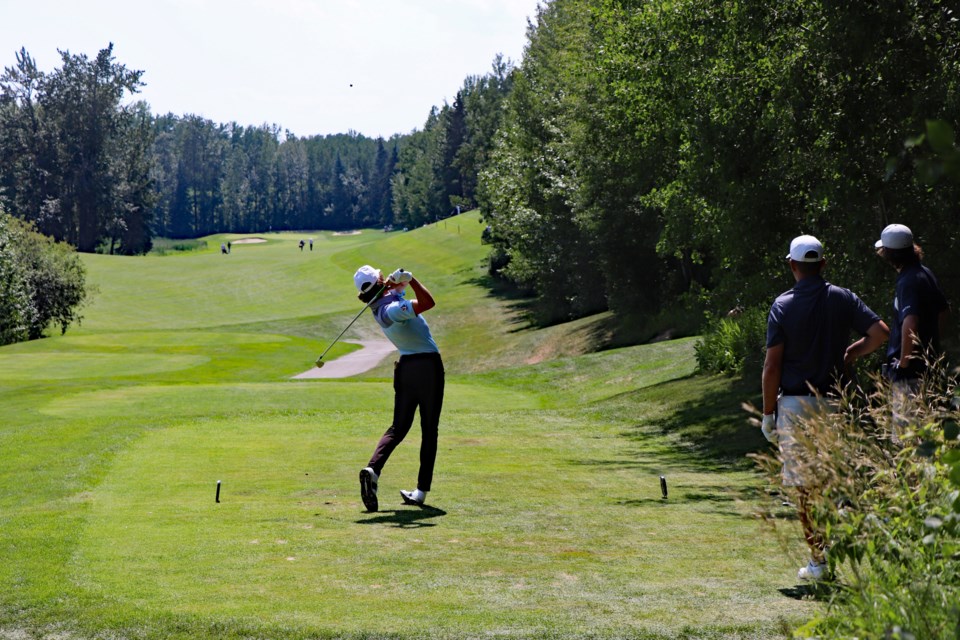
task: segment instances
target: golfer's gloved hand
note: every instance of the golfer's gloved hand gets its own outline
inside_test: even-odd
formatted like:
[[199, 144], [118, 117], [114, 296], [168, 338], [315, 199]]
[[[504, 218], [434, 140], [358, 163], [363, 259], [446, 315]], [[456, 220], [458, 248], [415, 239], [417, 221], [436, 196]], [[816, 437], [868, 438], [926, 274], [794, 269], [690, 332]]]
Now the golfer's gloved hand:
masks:
[[776, 445], [778, 444], [778, 438], [775, 414], [766, 414], [762, 416], [761, 430], [764, 436], [771, 444]]
[[410, 282], [413, 277], [411, 273], [400, 268], [395, 271], [388, 276], [388, 282], [400, 284]]

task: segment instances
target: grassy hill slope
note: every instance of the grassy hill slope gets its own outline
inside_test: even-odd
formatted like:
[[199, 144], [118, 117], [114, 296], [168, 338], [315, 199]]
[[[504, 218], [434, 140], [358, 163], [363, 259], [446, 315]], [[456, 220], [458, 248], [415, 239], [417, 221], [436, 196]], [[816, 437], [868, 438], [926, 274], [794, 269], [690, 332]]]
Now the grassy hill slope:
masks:
[[[770, 499], [742, 461], [742, 452], [761, 444], [736, 409], [749, 390], [723, 379], [693, 377], [692, 339], [590, 353], [600, 317], [540, 330], [527, 326], [515, 305], [484, 290], [479, 220], [469, 214], [407, 233], [317, 234], [313, 252], [298, 250], [296, 234], [267, 234], [267, 244], [234, 245], [231, 256], [214, 251], [137, 258], [84, 256], [98, 293], [79, 331], [0, 350], [0, 637], [276, 638], [341, 637], [448, 638], [499, 635], [514, 637], [760, 638], [781, 636], [786, 624], [814, 613], [817, 604], [792, 598], [794, 567], [751, 515], [758, 501]], [[358, 500], [356, 476], [391, 417], [390, 363], [350, 380], [292, 381], [359, 310], [350, 276], [362, 263], [411, 269], [434, 292], [439, 306], [428, 314], [449, 373], [432, 509], [401, 506], [397, 490], [411, 486], [417, 467], [417, 430], [394, 454], [381, 481], [381, 512], [367, 514]], [[347, 337], [378, 334], [365, 315]], [[669, 481], [669, 498], [660, 497], [660, 475]], [[217, 480], [222, 486], [221, 503], [213, 501]], [[338, 345], [328, 358], [350, 349]]]

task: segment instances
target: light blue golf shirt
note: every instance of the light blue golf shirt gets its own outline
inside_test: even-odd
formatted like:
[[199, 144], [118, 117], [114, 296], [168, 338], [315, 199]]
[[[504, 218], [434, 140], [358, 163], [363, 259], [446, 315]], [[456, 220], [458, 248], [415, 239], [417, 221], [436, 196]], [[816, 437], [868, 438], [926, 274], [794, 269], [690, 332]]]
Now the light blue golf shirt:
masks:
[[402, 356], [420, 353], [440, 353], [431, 333], [429, 327], [423, 317], [414, 312], [412, 303], [404, 298], [403, 293], [392, 292], [385, 295], [370, 306], [375, 318], [386, 336], [397, 348]]

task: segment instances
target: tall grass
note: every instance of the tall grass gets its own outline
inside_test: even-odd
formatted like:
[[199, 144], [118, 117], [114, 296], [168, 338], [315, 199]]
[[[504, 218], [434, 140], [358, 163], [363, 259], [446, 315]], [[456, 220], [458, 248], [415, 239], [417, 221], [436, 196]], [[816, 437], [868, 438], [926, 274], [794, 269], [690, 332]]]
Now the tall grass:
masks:
[[[827, 536], [829, 566], [836, 581], [822, 592], [829, 602], [825, 613], [798, 630], [800, 637], [887, 638], [930, 640], [960, 638], [960, 434], [956, 379], [941, 359], [930, 368], [904, 421], [896, 421], [891, 410], [891, 384], [875, 378], [876, 391], [867, 396], [859, 389], [845, 388], [833, 412], [824, 412], [805, 421], [799, 442], [805, 452], [803, 473], [814, 489], [811, 499], [813, 520]], [[756, 458], [775, 486], [779, 484], [780, 460], [765, 454]], [[765, 519], [782, 530], [783, 521], [769, 511]], [[788, 494], [793, 489], [779, 487]]]

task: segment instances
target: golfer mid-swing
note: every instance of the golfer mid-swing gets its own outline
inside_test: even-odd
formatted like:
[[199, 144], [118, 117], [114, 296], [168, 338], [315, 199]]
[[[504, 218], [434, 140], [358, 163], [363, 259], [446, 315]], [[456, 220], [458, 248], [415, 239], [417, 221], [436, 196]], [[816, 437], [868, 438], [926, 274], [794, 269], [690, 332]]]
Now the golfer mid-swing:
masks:
[[[428, 326], [421, 314], [435, 306], [435, 302], [429, 291], [409, 272], [398, 269], [385, 280], [378, 269], [365, 265], [357, 270], [354, 279], [361, 302], [369, 303], [374, 317], [386, 336], [399, 350], [401, 356], [394, 369], [394, 405], [393, 422], [379, 441], [367, 466], [360, 471], [361, 498], [368, 511], [378, 511], [377, 492], [379, 477], [390, 455], [405, 437], [411, 428], [415, 412], [419, 406], [422, 437], [418, 481], [414, 491], [400, 491], [404, 503], [422, 506], [431, 487], [437, 449], [438, 429], [444, 390], [444, 370], [439, 351]], [[403, 296], [408, 283], [417, 298], [408, 300]]]

